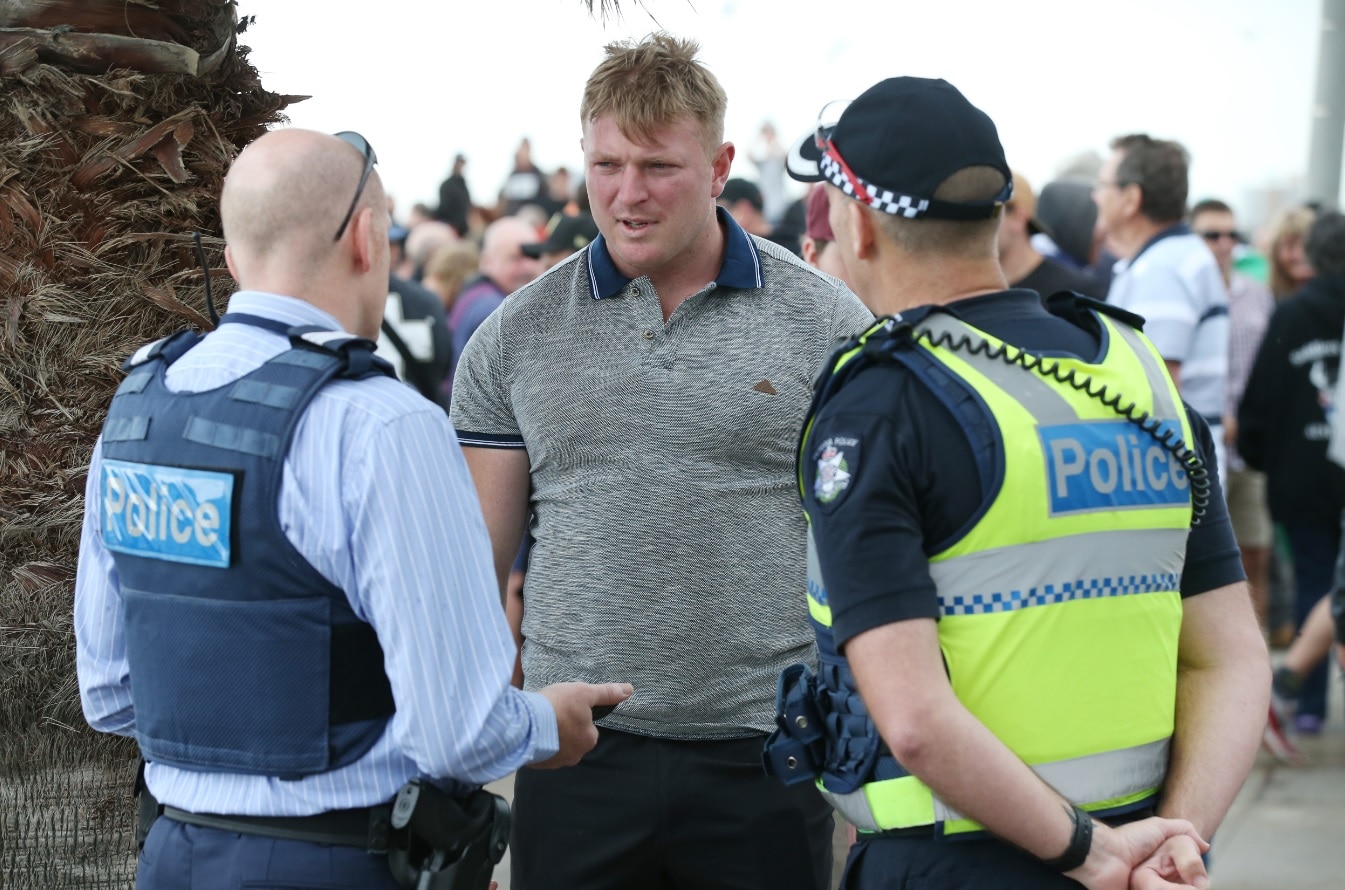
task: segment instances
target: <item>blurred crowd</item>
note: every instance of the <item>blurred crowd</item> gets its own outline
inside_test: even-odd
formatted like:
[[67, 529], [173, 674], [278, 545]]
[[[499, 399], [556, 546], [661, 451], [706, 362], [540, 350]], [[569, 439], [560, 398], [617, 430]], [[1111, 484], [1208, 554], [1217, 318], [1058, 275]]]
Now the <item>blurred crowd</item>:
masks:
[[[1061, 176], [1037, 188], [1015, 170], [1013, 196], [1004, 209], [999, 236], [1000, 262], [1009, 284], [1048, 295], [1065, 289], [1122, 305], [1161, 325], [1165, 315], [1194, 312], [1190, 327], [1218, 331], [1216, 344], [1170, 365], [1193, 405], [1205, 389], [1220, 396], [1199, 407], [1219, 437], [1221, 481], [1261, 621], [1272, 647], [1290, 650], [1278, 674], [1266, 745], [1287, 761], [1298, 758], [1292, 735], [1319, 733], [1326, 711], [1327, 654], [1332, 646], [1330, 597], [1340, 545], [1345, 474], [1326, 452], [1337, 447], [1333, 433], [1345, 296], [1335, 279], [1345, 274], [1345, 226], [1340, 215], [1314, 203], [1284, 206], [1268, 220], [1240, 220], [1230, 199], [1186, 194], [1188, 155], [1178, 143], [1138, 136], [1120, 138], [1112, 148], [1151, 167], [1133, 183], [1121, 182], [1100, 156], [1072, 160]], [[448, 407], [455, 361], [473, 332], [508, 295], [599, 237], [582, 178], [565, 167], [541, 169], [524, 137], [499, 192], [483, 200], [468, 189], [465, 155], [456, 155], [435, 206], [390, 207], [394, 273], [381, 348], [427, 396]], [[787, 149], [770, 123], [764, 123], [737, 163], [718, 201], [745, 231], [785, 247], [828, 274], [844, 279], [846, 272], [832, 250], [825, 195], [820, 186], [799, 198], [785, 191]], [[1191, 293], [1164, 304], [1162, 277], [1146, 272], [1140, 256], [1175, 232], [1200, 237], [1216, 262], [1221, 283], [1173, 280]], [[1146, 291], [1137, 298], [1112, 292], [1117, 275]], [[1143, 184], [1142, 200], [1128, 207], [1125, 187]]]

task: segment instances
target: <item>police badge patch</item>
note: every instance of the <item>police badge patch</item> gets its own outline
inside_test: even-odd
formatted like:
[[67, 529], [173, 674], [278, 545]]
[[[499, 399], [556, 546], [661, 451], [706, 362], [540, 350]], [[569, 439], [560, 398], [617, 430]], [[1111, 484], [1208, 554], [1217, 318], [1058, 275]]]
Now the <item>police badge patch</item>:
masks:
[[814, 496], [819, 505], [833, 506], [848, 489], [858, 468], [859, 442], [855, 437], [828, 437], [814, 451], [816, 469], [813, 487]]

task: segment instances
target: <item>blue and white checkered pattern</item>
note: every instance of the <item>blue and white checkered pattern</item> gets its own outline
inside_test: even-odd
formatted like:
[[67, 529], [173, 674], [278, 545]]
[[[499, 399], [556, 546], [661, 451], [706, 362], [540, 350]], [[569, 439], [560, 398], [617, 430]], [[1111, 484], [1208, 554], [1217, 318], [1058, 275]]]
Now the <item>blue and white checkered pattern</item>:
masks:
[[1180, 579], [1174, 572], [1157, 574], [1083, 579], [1006, 592], [981, 593], [966, 595], [940, 595], [942, 613], [946, 616], [960, 616], [1009, 612], [1035, 606], [1051, 605], [1080, 600], [1179, 590]]
[[867, 192], [869, 206], [895, 216], [900, 216], [910, 219], [918, 218], [928, 210], [930, 200], [895, 193], [869, 183], [857, 174], [847, 175], [841, 164], [830, 153], [824, 151], [819, 161], [818, 169], [830, 182], [850, 197], [855, 197], [855, 183]]

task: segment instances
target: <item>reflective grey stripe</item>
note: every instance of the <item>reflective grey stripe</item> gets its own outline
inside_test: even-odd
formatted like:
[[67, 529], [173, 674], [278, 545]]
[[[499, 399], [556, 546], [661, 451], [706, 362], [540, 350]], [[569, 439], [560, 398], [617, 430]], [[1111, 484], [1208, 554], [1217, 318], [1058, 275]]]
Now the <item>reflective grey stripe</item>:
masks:
[[[1159, 789], [1165, 778], [1169, 756], [1170, 738], [1129, 748], [1036, 765], [1031, 768], [1047, 784], [1070, 801], [1084, 807]], [[847, 794], [836, 794], [822, 788], [823, 797], [849, 821], [862, 831], [882, 831], [863, 789]], [[934, 795], [932, 817], [935, 823], [961, 820], [969, 818]], [[887, 826], [892, 827], [920, 827], [916, 826]]]
[[848, 821], [860, 830], [875, 832], [883, 830], [878, 824], [867, 799], [862, 789], [846, 794], [837, 794], [820, 788], [823, 798]]
[[1143, 529], [1096, 532], [994, 548], [931, 563], [929, 570], [939, 592], [941, 610], [946, 616], [1006, 611], [1073, 600], [1177, 589], [1184, 561], [1187, 532], [1183, 529]]
[[133, 416], [132, 417], [114, 418], [107, 421], [102, 433], [104, 442], [131, 441], [137, 441], [142, 440], [146, 437], [149, 425], [149, 416]]
[[[1158, 789], [1165, 779], [1171, 739], [1163, 739], [1136, 747], [1036, 765], [1032, 769], [1043, 781], [1073, 803], [1085, 806]], [[935, 818], [939, 821], [951, 821], [969, 818], [934, 796]]]
[[235, 384], [230, 393], [230, 398], [239, 401], [258, 404], [281, 409], [292, 408], [300, 396], [300, 391], [294, 387], [266, 383], [244, 379]]
[[[1079, 415], [1062, 394], [1036, 372], [1015, 364], [1011, 365], [1002, 358], [992, 358], [984, 354], [957, 350], [955, 354], [1019, 402], [1043, 425], [1076, 421]], [[988, 343], [980, 332], [954, 317], [941, 313], [933, 313], [920, 324], [922, 328], [933, 332], [966, 337], [973, 343]]]
[[1168, 382], [1168, 377], [1160, 367], [1157, 360], [1140, 333], [1127, 325], [1113, 322], [1109, 326], [1110, 330], [1119, 334], [1127, 343], [1138, 358], [1144, 370], [1153, 394], [1153, 415], [1161, 419], [1168, 418], [1180, 422], [1184, 415], [1184, 411], [1180, 411], [1173, 399]]
[[188, 422], [183, 432], [183, 439], [226, 450], [234, 451], [269, 458], [277, 458], [280, 448], [280, 439], [275, 435], [241, 427], [213, 422], [200, 417], [192, 417]]
[[829, 602], [820, 567], [820, 562], [813, 533], [811, 526], [809, 526], [806, 534], [807, 546], [807, 564], [806, 575], [807, 593], [818, 604], [829, 607]]

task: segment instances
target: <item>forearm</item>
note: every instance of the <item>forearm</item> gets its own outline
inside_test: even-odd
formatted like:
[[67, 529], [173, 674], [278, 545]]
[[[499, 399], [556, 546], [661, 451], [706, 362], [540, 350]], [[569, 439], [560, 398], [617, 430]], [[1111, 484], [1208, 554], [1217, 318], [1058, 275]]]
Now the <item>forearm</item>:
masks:
[[[1224, 633], [1219, 646], [1208, 653], [1216, 656], [1179, 664], [1173, 747], [1159, 811], [1160, 815], [1188, 819], [1206, 839], [1216, 830], [1253, 765], [1269, 705], [1270, 676], [1269, 661], [1249, 606], [1243, 585], [1235, 585], [1243, 593], [1232, 602], [1232, 625], [1242, 629]], [[1185, 646], [1188, 634], [1185, 621], [1182, 640]], [[1216, 596], [1212, 593], [1195, 598]]]
[[950, 694], [950, 703], [911, 722], [909, 731], [893, 725], [880, 728], [885, 739], [898, 742], [894, 752], [903, 766], [929, 786], [941, 800], [1002, 838], [1045, 860], [1059, 855], [1069, 843], [1071, 830], [1067, 803]]
[[951, 689], [939, 654], [937, 634], [933, 620], [917, 619], [885, 625], [858, 635], [847, 644], [845, 652], [875, 725], [899, 762], [933, 790], [941, 800], [995, 834], [1037, 856], [1048, 859], [1060, 855], [1068, 844], [1073, 830], [1064, 799], [1050, 788], [1008, 747], [963, 706]]

